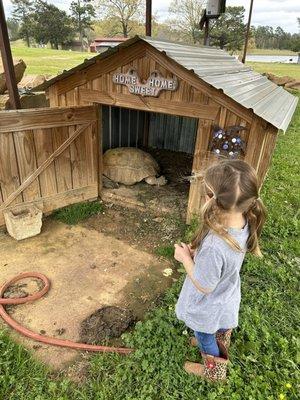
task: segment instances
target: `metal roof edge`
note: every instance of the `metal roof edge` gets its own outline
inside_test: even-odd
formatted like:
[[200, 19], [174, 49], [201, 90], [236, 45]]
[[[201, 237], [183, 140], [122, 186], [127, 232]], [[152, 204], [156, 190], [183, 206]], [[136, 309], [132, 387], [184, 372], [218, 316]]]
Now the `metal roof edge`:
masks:
[[[232, 65], [232, 70], [228, 67], [224, 68], [219, 71], [210, 71], [210, 74], [204, 73], [201, 77], [201, 68], [198, 72], [196, 68], [189, 68], [189, 62], [184, 62], [187, 58], [181, 55], [178, 62], [171, 49], [168, 50], [168, 44], [184, 47], [187, 51], [191, 48], [191, 53], [194, 48], [213, 51], [215, 50], [219, 53], [229, 54], [221, 49], [212, 47], [187, 44], [183, 42], [177, 42], [165, 40], [155, 39], [151, 37], [137, 35], [113, 47], [108, 49], [104, 52], [84, 61], [84, 62], [75, 66], [69, 70], [65, 71], [39, 86], [34, 90], [45, 90], [57, 82], [66, 78], [76, 72], [84, 69], [97, 62], [117, 53], [120, 49], [128, 47], [140, 41], [152, 47], [158, 52], [176, 63], [187, 71], [194, 74], [200, 80], [220, 91], [226, 96], [230, 98], [246, 110], [251, 110], [254, 114], [268, 122], [275, 127], [285, 132], [287, 129], [297, 106], [298, 98], [279, 86], [272, 83], [267, 77], [266, 79], [270, 84], [270, 91], [266, 90], [266, 94], [260, 92], [261, 98], [254, 104], [244, 105], [242, 100], [234, 93], [235, 87], [230, 93], [226, 93], [226, 84], [223, 88], [221, 84], [227, 81], [224, 77], [232, 74], [232, 76], [237, 75], [239, 79], [243, 80], [243, 73], [248, 79], [252, 71], [254, 76], [259, 76], [263, 77], [263, 75], [255, 71], [250, 67], [248, 68], [237, 60], [236, 65]], [[281, 118], [273, 118], [269, 111], [268, 98], [272, 99], [279, 88], [285, 92], [284, 95], [289, 106], [282, 110]], [[250, 79], [249, 84], [252, 85], [256, 82]], [[214, 85], [214, 79], [218, 80]], [[207, 66], [206, 70], [210, 69]]]
[[36, 87], [35, 90], [46, 90], [51, 86], [58, 81], [66, 78], [73, 73], [81, 70], [95, 63], [96, 61], [104, 59], [108, 57], [113, 54], [118, 52], [120, 48], [126, 48], [139, 41], [143, 41], [141, 37], [137, 35], [134, 36], [114, 47], [112, 47], [103, 52], [83, 61], [83, 62], [75, 66], [68, 70], [66, 70], [47, 81]]

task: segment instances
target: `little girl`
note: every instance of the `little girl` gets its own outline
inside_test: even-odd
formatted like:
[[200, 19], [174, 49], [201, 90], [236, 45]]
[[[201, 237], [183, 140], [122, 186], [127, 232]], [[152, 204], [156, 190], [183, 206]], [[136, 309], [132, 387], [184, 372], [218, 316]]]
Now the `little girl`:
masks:
[[225, 160], [208, 168], [204, 174], [203, 183], [206, 194], [206, 202], [202, 210], [202, 227], [190, 245], [183, 244], [175, 246], [175, 259], [183, 264], [187, 274], [176, 307], [176, 316], [194, 331], [195, 337], [191, 339], [191, 344], [199, 346], [205, 364], [185, 362], [185, 370], [190, 373], [213, 380], [225, 380], [228, 361], [228, 350], [232, 328], [238, 327], [238, 316], [241, 297], [240, 278], [240, 269], [247, 251], [261, 257], [258, 241], [265, 219], [265, 208], [259, 196], [258, 180], [254, 169], [244, 161], [238, 160]]

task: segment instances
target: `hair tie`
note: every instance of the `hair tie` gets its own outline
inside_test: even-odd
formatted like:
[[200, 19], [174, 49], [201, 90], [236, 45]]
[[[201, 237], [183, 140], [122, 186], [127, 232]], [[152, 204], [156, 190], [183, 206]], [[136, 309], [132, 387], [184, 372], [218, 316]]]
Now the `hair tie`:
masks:
[[261, 201], [261, 198], [259, 196], [257, 199], [256, 197], [256, 202], [257, 200]]
[[217, 198], [215, 194], [213, 194], [212, 198], [216, 200]]

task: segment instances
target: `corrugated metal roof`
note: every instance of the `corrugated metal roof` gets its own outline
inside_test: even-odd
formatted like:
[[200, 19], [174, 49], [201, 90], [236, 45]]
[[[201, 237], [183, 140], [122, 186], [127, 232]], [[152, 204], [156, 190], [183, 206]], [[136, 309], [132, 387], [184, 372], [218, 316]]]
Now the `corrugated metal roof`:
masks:
[[99, 59], [108, 57], [120, 47], [127, 47], [140, 40], [143, 40], [162, 52], [182, 66], [194, 73], [200, 78], [212, 86], [223, 91], [229, 97], [248, 109], [252, 109], [255, 114], [267, 121], [279, 129], [286, 131], [297, 105], [298, 98], [292, 95], [286, 90], [272, 82], [266, 77], [252, 70], [252, 68], [239, 62], [236, 58], [230, 55], [223, 50], [211, 47], [202, 47], [153, 39], [148, 37], [145, 38], [135, 37], [107, 51], [60, 75], [47, 82], [47, 88], [57, 81], [63, 79], [76, 71], [83, 69], [97, 61]]
[[203, 80], [214, 87], [223, 91], [226, 95], [253, 112], [279, 129], [286, 131], [297, 105], [298, 98], [292, 95], [286, 90], [272, 82], [266, 77], [254, 71], [248, 66], [243, 64], [223, 50], [210, 47], [200, 47], [146, 38], [144, 40], [157, 49], [164, 52], [169, 57], [183, 66], [187, 69], [191, 70]]

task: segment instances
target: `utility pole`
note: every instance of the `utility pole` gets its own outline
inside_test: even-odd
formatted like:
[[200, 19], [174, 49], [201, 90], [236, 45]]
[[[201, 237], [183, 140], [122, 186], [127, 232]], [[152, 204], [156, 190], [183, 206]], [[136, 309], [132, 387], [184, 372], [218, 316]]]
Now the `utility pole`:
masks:
[[247, 26], [246, 35], [245, 39], [244, 50], [242, 59], [242, 63], [245, 63], [246, 59], [248, 43], [250, 31], [251, 24], [251, 20], [253, 7], [253, 1], [255, 0], [251, 0], [249, 14]]
[[152, 36], [152, 0], [146, 0], [146, 25], [145, 23], [146, 36]]
[[209, 18], [206, 18], [204, 34], [204, 44], [205, 46], [209, 46], [210, 45], [209, 28]]
[[21, 107], [19, 94], [16, 81], [14, 68], [9, 39], [7, 27], [4, 10], [3, 4], [3, 0], [0, 0], [0, 46], [2, 61], [4, 69], [7, 89], [8, 89], [11, 108], [16, 109], [20, 109]]

